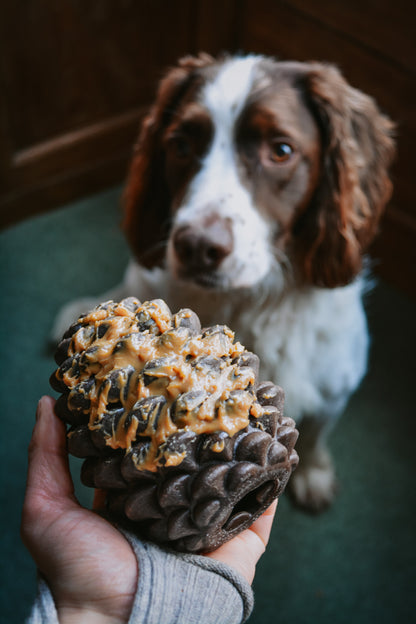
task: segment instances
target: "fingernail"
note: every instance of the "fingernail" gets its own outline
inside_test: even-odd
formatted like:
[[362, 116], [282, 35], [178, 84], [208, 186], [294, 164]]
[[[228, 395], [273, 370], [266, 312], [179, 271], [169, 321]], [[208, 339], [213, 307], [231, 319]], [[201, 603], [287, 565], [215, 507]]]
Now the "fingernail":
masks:
[[38, 402], [37, 408], [36, 411], [36, 423], [39, 419], [41, 414], [42, 408], [42, 400], [41, 398]]
[[36, 420], [37, 422], [44, 412], [45, 408], [45, 402], [50, 398], [46, 396], [42, 396], [38, 402], [37, 408], [36, 411]]

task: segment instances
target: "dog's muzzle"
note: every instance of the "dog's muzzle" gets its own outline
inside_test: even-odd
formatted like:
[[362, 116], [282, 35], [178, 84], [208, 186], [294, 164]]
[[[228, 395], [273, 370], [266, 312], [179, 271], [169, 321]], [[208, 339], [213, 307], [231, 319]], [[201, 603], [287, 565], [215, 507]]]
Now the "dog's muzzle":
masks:
[[180, 225], [172, 233], [173, 248], [178, 265], [178, 272], [182, 278], [193, 280], [202, 285], [211, 285], [216, 281], [215, 277], [221, 264], [232, 252], [234, 245], [230, 222], [217, 214], [199, 223]]

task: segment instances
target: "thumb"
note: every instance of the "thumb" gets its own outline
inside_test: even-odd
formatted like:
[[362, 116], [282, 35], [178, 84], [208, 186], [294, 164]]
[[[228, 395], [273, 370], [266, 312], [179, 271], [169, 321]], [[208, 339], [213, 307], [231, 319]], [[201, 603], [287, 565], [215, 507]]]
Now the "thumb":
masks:
[[266, 548], [269, 538], [278, 501], [276, 499], [270, 506], [249, 528], [238, 534], [228, 542], [225, 543], [216, 550], [206, 555], [232, 566], [242, 574], [251, 585], [254, 577], [256, 565]]
[[28, 471], [26, 492], [23, 506], [22, 527], [22, 535], [24, 539], [28, 527], [33, 524], [38, 524], [40, 518], [53, 520], [53, 514], [59, 514], [63, 505], [72, 505], [75, 501], [73, 484], [69, 469], [68, 455], [66, 449], [66, 431], [65, 426], [55, 415], [53, 410], [55, 402], [51, 397], [45, 396], [39, 400], [36, 416], [36, 421], [28, 451]]

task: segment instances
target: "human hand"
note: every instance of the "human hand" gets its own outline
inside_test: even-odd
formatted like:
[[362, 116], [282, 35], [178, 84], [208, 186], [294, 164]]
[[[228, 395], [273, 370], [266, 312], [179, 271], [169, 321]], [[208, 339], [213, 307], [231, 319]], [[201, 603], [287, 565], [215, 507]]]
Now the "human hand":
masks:
[[29, 448], [28, 478], [22, 517], [22, 538], [41, 572], [47, 580], [57, 607], [59, 622], [63, 624], [79, 623], [88, 624], [114, 624], [128, 621], [137, 584], [138, 570], [135, 556], [125, 537], [113, 526], [94, 512], [81, 507], [75, 497], [68, 461], [65, 426], [53, 413], [54, 400], [45, 396], [39, 402], [36, 423]]
[[[137, 585], [138, 575], [136, 558], [127, 540], [113, 525], [100, 516], [94, 511], [102, 507], [103, 500], [100, 491], [95, 499], [92, 511], [81, 507], [75, 497], [67, 456], [65, 426], [53, 413], [54, 400], [49, 397], [43, 397], [38, 404], [37, 419], [30, 445], [27, 487], [22, 516], [22, 538], [40, 570], [47, 580], [53, 594], [60, 623], [110, 624], [128, 621]], [[254, 577], [255, 567], [267, 544], [276, 507], [275, 502], [251, 527], [207, 555], [231, 566], [239, 572], [251, 583]]]
[[214, 551], [205, 555], [227, 564], [236, 570], [251, 584], [254, 578], [256, 566], [260, 558], [265, 551], [269, 538], [277, 506], [277, 500], [275, 500], [257, 520], [247, 529], [243, 531]]

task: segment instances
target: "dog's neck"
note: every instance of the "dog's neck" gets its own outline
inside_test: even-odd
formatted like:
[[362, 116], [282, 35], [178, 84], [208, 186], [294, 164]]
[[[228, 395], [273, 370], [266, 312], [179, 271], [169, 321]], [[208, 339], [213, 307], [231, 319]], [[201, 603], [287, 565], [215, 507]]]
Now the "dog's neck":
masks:
[[191, 307], [197, 312], [204, 327], [214, 324], [226, 324], [233, 328], [242, 325], [240, 320], [244, 315], [244, 310], [250, 310], [251, 317], [257, 309], [259, 313], [267, 310], [274, 311], [283, 300], [289, 296], [290, 292], [295, 292], [294, 288], [287, 283], [277, 283], [275, 278], [271, 275], [267, 275], [259, 284], [251, 288], [243, 288], [220, 291], [203, 288], [188, 282], [178, 280], [167, 274], [167, 291], [166, 296], [172, 309], [179, 309], [185, 307]]

